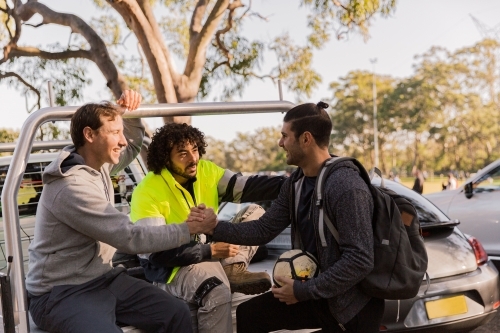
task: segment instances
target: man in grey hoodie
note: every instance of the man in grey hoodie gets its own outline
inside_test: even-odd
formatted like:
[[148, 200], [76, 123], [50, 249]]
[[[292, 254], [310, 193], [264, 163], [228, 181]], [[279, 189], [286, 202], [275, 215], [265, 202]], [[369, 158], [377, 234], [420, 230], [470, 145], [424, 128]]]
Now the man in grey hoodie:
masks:
[[[288, 111], [284, 118], [279, 145], [285, 150], [287, 164], [300, 167], [285, 181], [278, 197], [264, 215], [257, 220], [239, 224], [219, 223], [213, 233], [213, 240], [244, 245], [256, 245], [268, 243], [290, 224], [293, 247], [305, 250], [317, 257], [321, 272], [316, 278], [300, 281], [285, 277], [273, 277], [282, 287], [273, 286], [272, 290], [239, 305], [237, 309], [237, 333], [276, 331], [282, 329], [294, 330], [321, 327], [323, 332], [351, 332], [370, 333], [378, 332], [384, 309], [384, 300], [370, 297], [361, 290], [359, 282], [371, 272], [374, 263], [372, 221], [373, 211], [373, 200], [369, 189], [359, 174], [355, 165], [349, 161], [340, 163], [326, 179], [324, 200], [320, 203], [339, 232], [340, 240], [338, 246], [329, 230], [321, 228], [318, 216], [319, 210], [314, 190], [317, 177], [324, 164], [331, 156], [328, 149], [332, 125], [330, 117], [324, 109], [329, 106], [321, 101], [316, 105], [311, 103], [299, 105]], [[320, 240], [325, 239], [324, 246]]]
[[121, 107], [115, 106], [110, 103], [87, 104], [79, 108], [72, 117], [70, 133], [74, 144], [63, 149], [57, 159], [48, 166], [43, 175], [44, 189], [39, 202], [37, 212], [34, 239], [29, 248], [29, 270], [26, 280], [30, 312], [34, 321], [40, 328], [52, 332], [122, 332], [115, 322], [136, 326], [149, 332], [191, 332], [190, 313], [187, 305], [146, 282], [128, 276], [124, 268], [112, 268], [112, 258], [116, 249], [129, 253], [157, 252], [174, 248], [190, 242], [191, 235], [204, 232], [216, 226], [217, 220], [213, 210], [191, 213], [185, 223], [150, 225], [132, 224], [127, 216], [114, 208], [113, 186], [109, 175], [126, 167], [139, 153], [144, 134], [144, 129], [139, 119], [121, 119], [125, 107], [132, 111], [140, 105], [141, 97], [138, 93], [127, 90], [117, 102]]

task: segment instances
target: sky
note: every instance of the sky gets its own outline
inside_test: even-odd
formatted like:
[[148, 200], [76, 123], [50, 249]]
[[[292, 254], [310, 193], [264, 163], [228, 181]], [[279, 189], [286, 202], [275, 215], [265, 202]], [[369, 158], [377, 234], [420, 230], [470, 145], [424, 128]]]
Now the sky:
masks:
[[[322, 83], [308, 101], [315, 103], [332, 95], [328, 90], [329, 83], [347, 75], [351, 71], [358, 70], [375, 71], [375, 74], [405, 77], [412, 75], [415, 62], [414, 57], [427, 51], [433, 46], [441, 46], [451, 51], [474, 44], [485, 37], [477, 28], [471, 15], [490, 28], [496, 27], [500, 38], [500, 0], [399, 0], [395, 12], [388, 18], [377, 17], [371, 22], [370, 37], [366, 42], [360, 35], [351, 34], [348, 39], [341, 40], [333, 39], [320, 50], [314, 53], [313, 67], [322, 75]], [[250, 38], [270, 40], [275, 36], [287, 31], [296, 43], [305, 43], [306, 35], [306, 11], [299, 7], [299, 0], [254, 0], [252, 9], [269, 18], [267, 22], [255, 19], [248, 22], [244, 28], [244, 34]], [[280, 126], [283, 116], [279, 114], [258, 114], [254, 115], [208, 116], [193, 117], [192, 124], [202, 130], [207, 135], [220, 140], [229, 141], [233, 140], [238, 132], [252, 133], [259, 127]], [[25, 110], [25, 99], [17, 91], [2, 83], [0, 87], [0, 127], [19, 129], [28, 115]], [[28, 33], [30, 28], [25, 26], [20, 44], [41, 45], [56, 41], [67, 43], [69, 30], [54, 26], [48, 26], [36, 33]], [[233, 101], [248, 101], [279, 100], [278, 87], [269, 80], [265, 81], [255, 80], [245, 90], [242, 96], [234, 96]], [[96, 11], [90, 0], [39, 0], [55, 10], [79, 14], [84, 20], [97, 15]], [[88, 65], [94, 85], [84, 91], [85, 102], [96, 101], [109, 98], [104, 78], [94, 65]], [[296, 103], [294, 94], [283, 88], [283, 99]], [[160, 119], [147, 119], [151, 127], [161, 126]], [[264, 62], [263, 70], [274, 64]], [[370, 59], [377, 59], [375, 65], [371, 64]]]

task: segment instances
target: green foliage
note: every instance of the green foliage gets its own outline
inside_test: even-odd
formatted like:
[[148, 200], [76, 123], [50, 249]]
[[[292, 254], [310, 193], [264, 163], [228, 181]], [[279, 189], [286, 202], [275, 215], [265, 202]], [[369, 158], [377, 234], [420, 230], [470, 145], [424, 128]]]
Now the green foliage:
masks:
[[[47, 104], [48, 102], [47, 81], [52, 82], [56, 99], [55, 103], [60, 106], [71, 104], [75, 104], [83, 100], [83, 89], [91, 84], [92, 80], [87, 77], [87, 69], [88, 64], [87, 60], [82, 59], [48, 60], [36, 57], [29, 57], [13, 61], [9, 60], [4, 67], [5, 72], [14, 72], [20, 75], [24, 80], [28, 82], [43, 96], [47, 96]], [[1, 81], [18, 90], [26, 97], [26, 105], [28, 113], [40, 107], [36, 102], [36, 95], [33, 90], [28, 87], [15, 78], [10, 77]], [[53, 51], [61, 51], [64, 49], [58, 44], [49, 46], [48, 50]]]
[[185, 59], [187, 57], [189, 49], [189, 22], [186, 17], [167, 17], [162, 18], [159, 22], [159, 26], [162, 31], [168, 46], [171, 52], [181, 59]]
[[270, 49], [276, 53], [278, 60], [278, 65], [273, 71], [277, 73], [278, 78], [283, 79], [287, 87], [296, 94], [299, 101], [304, 95], [309, 98], [312, 94], [313, 90], [321, 83], [321, 77], [317, 72], [312, 69], [312, 61], [313, 55], [311, 49], [307, 46], [302, 47], [294, 46], [288, 34], [276, 38]]
[[379, 14], [383, 17], [389, 16], [396, 8], [396, 0], [302, 0], [302, 4], [311, 8], [313, 14], [308, 17], [309, 21], [309, 26], [313, 32], [309, 37], [310, 43], [317, 47], [329, 40], [331, 31], [335, 31], [338, 39], [342, 38], [352, 31], [361, 33], [367, 39], [371, 20], [374, 15]]
[[[484, 40], [471, 47], [464, 48], [452, 53], [442, 48], [433, 48], [417, 58], [419, 62], [415, 66], [415, 73], [410, 77], [399, 79], [377, 76], [377, 92], [379, 143], [381, 166], [387, 174], [390, 170], [409, 171], [414, 165], [424, 170], [444, 172], [451, 170], [474, 171], [500, 157], [500, 145], [497, 138], [500, 124], [500, 70], [498, 65], [500, 60], [500, 43], [492, 40]], [[339, 82], [332, 83], [331, 88], [334, 94], [332, 118], [334, 123], [333, 146], [339, 154], [351, 155], [361, 159], [369, 169], [373, 164], [373, 115], [371, 73], [361, 72], [351, 72]]]
[[284, 170], [287, 168], [284, 150], [278, 146], [278, 142], [281, 136], [280, 129], [272, 127], [258, 129], [255, 134], [245, 133], [237, 133], [237, 138], [229, 143], [211, 138], [207, 136], [207, 153], [204, 158], [212, 161], [222, 167], [241, 172], [276, 171]]
[[71, 139], [69, 129], [64, 127], [59, 126], [57, 123], [49, 122], [40, 126], [39, 130], [36, 136], [35, 140], [40, 141], [65, 140]]
[[[205, 71], [200, 86], [200, 97], [204, 98], [212, 91], [214, 87], [220, 87], [221, 92], [219, 96], [220, 100], [230, 100], [233, 95], [242, 94], [244, 87], [248, 84], [250, 80], [256, 76], [252, 69], [260, 67], [264, 45], [257, 41], [250, 41], [235, 34], [230, 33], [224, 36], [223, 41], [231, 56], [229, 61], [221, 50], [214, 46], [209, 49], [209, 53], [205, 67]], [[222, 65], [227, 61], [227, 66]]]
[[[16, 140], [19, 136], [19, 131], [13, 130], [12, 129], [0, 128], [0, 143], [2, 143], [15, 142]], [[12, 153], [0, 153], [0, 156], [9, 155]]]
[[94, 18], [90, 21], [90, 25], [94, 30], [99, 32], [99, 34], [107, 46], [110, 46], [120, 44], [122, 41], [122, 36], [120, 23], [116, 17], [112, 15], [103, 15], [98, 18]]
[[0, 143], [4, 143], [13, 142], [19, 137], [19, 131], [13, 130], [12, 129], [0, 128]]

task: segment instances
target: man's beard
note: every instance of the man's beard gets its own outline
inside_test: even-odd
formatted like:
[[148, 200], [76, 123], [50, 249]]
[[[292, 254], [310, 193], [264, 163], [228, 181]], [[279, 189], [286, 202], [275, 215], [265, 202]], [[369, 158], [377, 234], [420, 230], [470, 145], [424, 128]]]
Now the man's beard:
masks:
[[305, 156], [304, 152], [300, 149], [300, 147], [294, 145], [287, 150], [288, 156], [286, 159], [286, 163], [289, 165], [294, 165], [298, 166], [302, 162], [304, 162]]
[[[173, 163], [169, 162], [167, 166], [167, 168], [171, 173], [182, 177], [186, 179], [192, 179], [196, 178], [196, 171], [193, 175], [186, 173], [185, 168], [184, 170], [173, 165]], [[193, 166], [197, 166], [197, 163], [193, 163], [186, 167], [186, 169], [191, 167]]]

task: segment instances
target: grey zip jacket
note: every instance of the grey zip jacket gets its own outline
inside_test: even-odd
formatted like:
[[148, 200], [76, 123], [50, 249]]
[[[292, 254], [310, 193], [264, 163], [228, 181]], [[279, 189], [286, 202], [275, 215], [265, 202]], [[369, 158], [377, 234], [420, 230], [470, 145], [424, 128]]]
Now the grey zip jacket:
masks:
[[65, 160], [72, 154], [81, 159], [80, 155], [74, 154], [75, 150], [74, 146], [65, 147], [54, 162], [48, 165], [43, 174], [44, 187], [37, 209], [34, 238], [29, 247], [29, 269], [26, 279], [26, 286], [29, 293], [38, 296], [51, 291], [54, 286], [63, 285], [77, 285], [87, 282], [104, 274], [112, 269], [112, 258], [116, 249], [128, 253], [138, 253], [155, 252], [176, 248], [191, 241], [187, 223], [147, 226], [131, 223], [129, 217], [115, 209], [113, 187], [110, 175], [126, 167], [139, 154], [144, 134], [144, 129], [139, 119], [124, 119], [124, 133], [129, 145], [122, 151], [119, 164], [115, 165], [104, 164], [100, 170], [95, 170], [84, 164], [75, 163], [69, 168], [60, 168]]
[[[319, 210], [315, 203], [315, 193], [312, 199], [311, 218], [315, 232], [316, 245], [320, 267], [320, 273], [318, 277], [303, 282], [295, 281], [293, 286], [295, 298], [300, 301], [326, 299], [331, 313], [338, 323], [344, 324], [351, 320], [368, 302], [371, 298], [360, 289], [359, 282], [371, 272], [374, 263], [372, 222], [373, 212], [373, 199], [367, 186], [359, 174], [356, 166], [350, 160], [338, 164], [325, 181], [324, 209], [339, 232], [340, 242], [337, 247], [335, 239], [327, 228], [322, 228], [327, 244], [326, 248], [321, 245]], [[238, 224], [219, 222], [214, 231], [213, 240], [243, 245], [258, 245], [265, 244], [281, 233], [287, 226], [291, 225], [291, 241], [294, 248], [301, 247], [296, 222], [296, 209], [300, 194], [299, 185], [305, 175], [299, 168], [285, 182], [278, 197], [262, 217], [256, 221]]]

